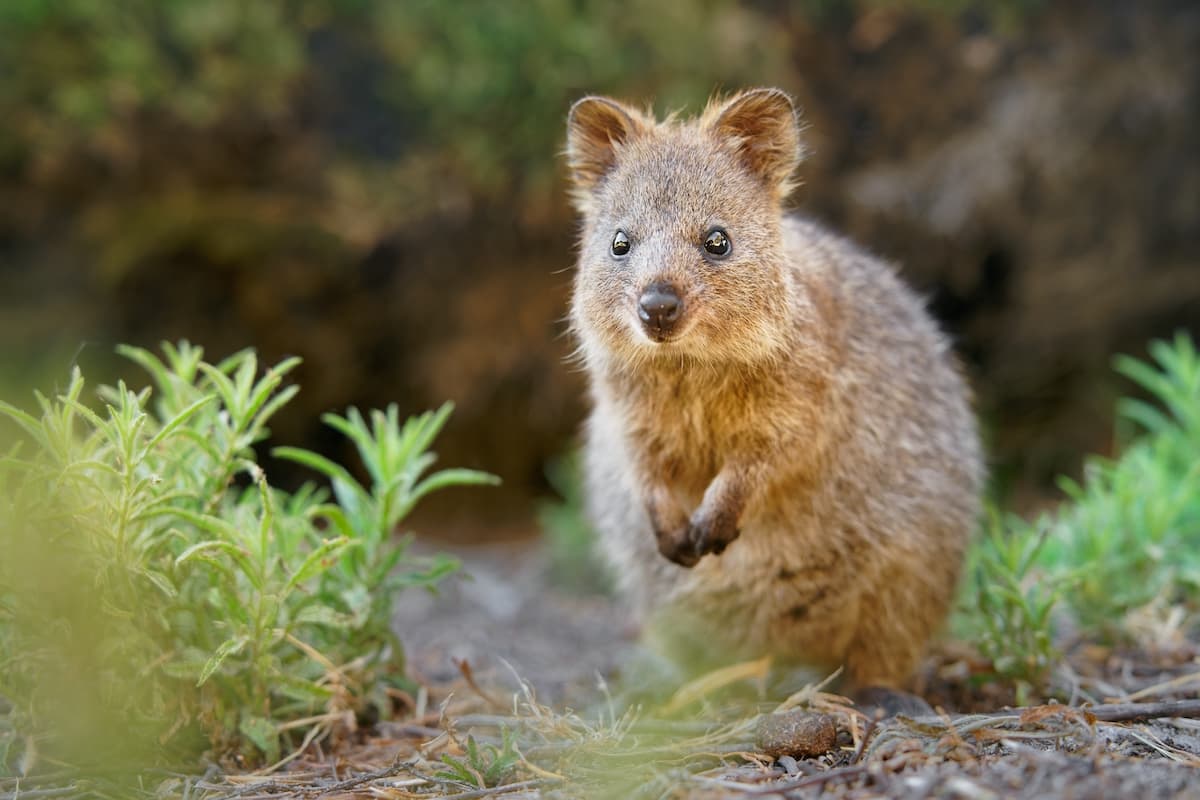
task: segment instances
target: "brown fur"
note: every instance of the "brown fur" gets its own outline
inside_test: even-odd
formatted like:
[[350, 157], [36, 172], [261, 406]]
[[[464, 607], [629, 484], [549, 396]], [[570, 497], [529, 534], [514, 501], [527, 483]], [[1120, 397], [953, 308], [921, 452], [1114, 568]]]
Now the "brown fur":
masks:
[[[719, 661], [766, 654], [829, 668], [844, 663], [855, 684], [902, 684], [951, 602], [966, 542], [977, 515], [983, 468], [968, 393], [947, 343], [918, 301], [885, 264], [812, 223], [785, 214], [783, 205], [802, 151], [792, 102], [779, 90], [753, 90], [711, 104], [697, 120], [656, 122], [649, 116], [605, 98], [584, 98], [571, 110], [567, 153], [583, 225], [572, 312], [581, 357], [591, 376], [594, 409], [587, 426], [586, 475], [589, 510], [619, 579], [642, 616], [668, 612]], [[675, 286], [684, 304], [677, 328], [667, 341], [655, 342], [643, 330], [636, 311], [639, 295], [655, 282]], [[708, 258], [701, 243], [714, 225], [727, 229], [733, 249], [725, 260]], [[632, 247], [624, 259], [610, 255], [616, 230], [626, 231]]]

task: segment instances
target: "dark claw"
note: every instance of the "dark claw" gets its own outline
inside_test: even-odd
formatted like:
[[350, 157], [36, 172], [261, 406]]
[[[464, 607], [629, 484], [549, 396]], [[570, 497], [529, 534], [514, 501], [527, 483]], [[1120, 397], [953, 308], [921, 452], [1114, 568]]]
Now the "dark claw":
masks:
[[740, 531], [727, 517], [720, 517], [710, 522], [693, 523], [689, 526], [688, 537], [693, 543], [694, 549], [697, 559], [707, 554], [721, 555], [732, 541], [740, 536]]

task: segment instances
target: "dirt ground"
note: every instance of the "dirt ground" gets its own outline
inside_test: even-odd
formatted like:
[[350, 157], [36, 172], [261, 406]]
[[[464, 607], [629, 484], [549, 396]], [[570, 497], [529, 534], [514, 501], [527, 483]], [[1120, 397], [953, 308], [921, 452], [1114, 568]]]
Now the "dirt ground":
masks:
[[[410, 592], [396, 613], [396, 628], [408, 644], [411, 669], [431, 691], [412, 700], [416, 708], [399, 721], [378, 724], [346, 739], [330, 753], [318, 746], [273, 775], [225, 775], [163, 784], [189, 798], [507, 798], [863, 798], [1200, 798], [1200, 662], [1187, 642], [1167, 654], [1120, 653], [1093, 646], [1074, 647], [1056, 678], [1071, 703], [1008, 709], [1012, 697], [974, 681], [977, 668], [965, 648], [942, 643], [923, 670], [923, 695], [938, 709], [934, 716], [871, 718], [814, 686], [781, 704], [752, 694], [718, 700], [707, 691], [756, 675], [754, 665], [695, 688], [689, 713], [623, 713], [606, 693], [623, 665], [636, 662], [635, 632], [618, 606], [602, 595], [576, 595], [548, 580], [545, 558], [533, 543], [463, 549], [464, 575], [449, 580], [437, 597]], [[495, 765], [506, 735], [514, 740], [513, 767], [486, 777], [485, 768]], [[471, 739], [480, 756], [470, 758]], [[456, 775], [449, 764], [466, 765]]]

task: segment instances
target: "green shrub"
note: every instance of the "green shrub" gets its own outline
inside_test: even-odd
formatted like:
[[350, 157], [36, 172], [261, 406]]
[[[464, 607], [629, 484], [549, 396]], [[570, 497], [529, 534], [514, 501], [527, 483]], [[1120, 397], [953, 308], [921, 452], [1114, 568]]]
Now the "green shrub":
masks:
[[1116, 369], [1146, 390], [1153, 400], [1125, 399], [1117, 405], [1121, 424], [1135, 429], [1123, 452], [1115, 460], [1094, 456], [1085, 462], [1083, 481], [1059, 480], [1068, 500], [1054, 513], [1029, 523], [1012, 516], [1000, 522], [995, 516], [987, 536], [977, 543], [970, 556], [962, 610], [957, 619], [961, 631], [975, 640], [1001, 677], [1034, 684], [1044, 678], [1057, 656], [1051, 643], [1054, 614], [1069, 613], [1080, 635], [1100, 639], [1123, 638], [1128, 613], [1158, 602], [1184, 609], [1192, 620], [1200, 606], [1200, 358], [1191, 339], [1182, 333], [1171, 342], [1151, 343], [1152, 364], [1124, 356], [1117, 358]]
[[963, 609], [955, 621], [962, 635], [973, 641], [998, 675], [1015, 682], [1022, 693], [1045, 678], [1060, 656], [1052, 641], [1050, 616], [1063, 592], [1062, 577], [1046, 575], [1040, 561], [1051, 530], [1049, 520], [1043, 517], [1031, 523], [1012, 515], [1005, 516], [991, 508], [984, 534], [968, 552]]
[[298, 390], [282, 382], [299, 361], [291, 358], [259, 375], [254, 351], [246, 350], [213, 365], [203, 361], [200, 347], [164, 345], [165, 361], [136, 347], [120, 351], [150, 372], [154, 387], [135, 392], [122, 384], [100, 389], [104, 409], [96, 412], [83, 401], [84, 379], [76, 369], [64, 394], [52, 400], [39, 394], [40, 418], [1, 404], [0, 412], [18, 425], [24, 437], [0, 462], [0, 520], [4, 557], [0, 564], [0, 695], [12, 705], [0, 742], [11, 770], [17, 751], [41, 750], [73, 764], [148, 764], [190, 751], [205, 739], [218, 755], [235, 751], [254, 761], [279, 759], [282, 746], [327, 733], [369, 704], [387, 714], [386, 684], [403, 679], [402, 651], [388, 626], [394, 593], [407, 586], [432, 586], [457, 565], [446, 557], [420, 563], [405, 557], [405, 543], [390, 534], [422, 495], [449, 485], [494, 482], [484, 473], [453, 469], [422, 477], [435, 458], [427, 450], [451, 411], [449, 405], [401, 424], [395, 407], [372, 414], [370, 426], [356, 410], [325, 420], [354, 441], [371, 480], [362, 486], [346, 470], [313, 453], [284, 447], [277, 452], [332, 476], [336, 504], [310, 485], [290, 494], [270, 485], [252, 448], [267, 435], [267, 422]]
[[1061, 486], [1072, 502], [1058, 517], [1056, 531], [1046, 555], [1048, 566], [1059, 571], [1079, 569], [1067, 599], [1083, 626], [1110, 635], [1120, 635], [1120, 622], [1128, 612], [1160, 598], [1171, 604], [1182, 603], [1194, 611], [1200, 586], [1200, 359], [1190, 338], [1180, 334], [1173, 343], [1155, 342], [1150, 347], [1154, 365], [1126, 357], [1117, 358], [1116, 368], [1151, 394], [1159, 406], [1137, 399], [1123, 399], [1117, 408], [1122, 418], [1140, 431], [1117, 460], [1095, 457], [1086, 462], [1084, 483], [1061, 479]]
[[[622, 91], [634, 97], [654, 96], [669, 107], [702, 102], [715, 85], [759, 80], [784, 68], [786, 39], [772, 20], [731, 0], [679, 4], [632, 0], [616, 4], [590, 0], [532, 0], [519, 6], [505, 3], [466, 4], [416, 0], [401, 3], [321, 0], [260, 4], [228, 0], [187, 3], [129, 0], [116, 8], [102, 0], [9, 0], [0, 6], [0, 36], [11, 45], [0, 54], [0, 107], [23, 122], [0, 130], [0, 159], [63, 156], [88, 145], [100, 151], [110, 139], [137, 141], [147, 120], [166, 120], [194, 129], [213, 129], [244, 117], [259, 123], [299, 125], [306, 109], [330, 105], [324, 93], [340, 90], [322, 53], [332, 44], [354, 52], [331, 66], [360, 65], [370, 70], [359, 99], [376, 116], [402, 121], [385, 149], [401, 146], [410, 180], [464, 185], [493, 200], [510, 202], [513, 188], [544, 193], [557, 165], [548, 155], [561, 147], [562, 121], [571, 101], [586, 91]], [[343, 184], [350, 163], [363, 167], [354, 177], [381, 191], [396, 178], [375, 179], [380, 169], [369, 152], [381, 144], [360, 141], [339, 131], [316, 132], [320, 146], [330, 148]], [[420, 191], [396, 201], [420, 207]]]

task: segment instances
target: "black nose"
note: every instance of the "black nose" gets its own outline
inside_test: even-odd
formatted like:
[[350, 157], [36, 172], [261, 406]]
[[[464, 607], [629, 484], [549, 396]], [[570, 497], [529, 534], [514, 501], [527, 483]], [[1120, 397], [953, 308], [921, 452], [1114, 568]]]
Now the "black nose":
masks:
[[670, 284], [658, 283], [647, 287], [639, 299], [638, 313], [645, 327], [652, 333], [668, 333], [682, 314], [683, 303], [675, 289]]

